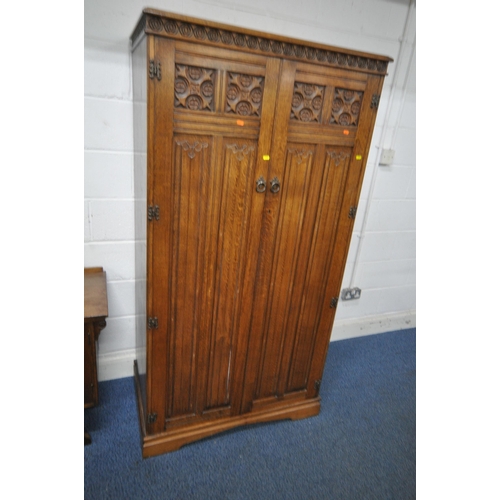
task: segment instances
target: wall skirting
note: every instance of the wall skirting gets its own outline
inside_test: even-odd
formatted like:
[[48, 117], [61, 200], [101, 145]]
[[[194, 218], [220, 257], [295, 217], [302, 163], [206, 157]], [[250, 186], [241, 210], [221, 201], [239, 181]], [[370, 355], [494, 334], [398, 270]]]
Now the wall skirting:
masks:
[[335, 321], [330, 342], [368, 335], [400, 330], [410, 328], [416, 328], [416, 310], [399, 313], [389, 314], [344, 320]]
[[98, 380], [99, 382], [133, 376], [133, 369], [134, 361], [136, 358], [136, 350], [134, 349], [125, 350], [106, 354], [99, 355], [97, 360]]
[[[333, 329], [330, 341], [336, 341], [368, 335], [393, 331], [416, 327], [416, 311], [409, 311], [404, 313], [390, 314], [345, 320], [336, 322]], [[133, 376], [133, 365], [136, 358], [136, 349], [130, 349], [112, 353], [99, 355], [97, 360], [98, 364], [98, 381], [104, 381]]]

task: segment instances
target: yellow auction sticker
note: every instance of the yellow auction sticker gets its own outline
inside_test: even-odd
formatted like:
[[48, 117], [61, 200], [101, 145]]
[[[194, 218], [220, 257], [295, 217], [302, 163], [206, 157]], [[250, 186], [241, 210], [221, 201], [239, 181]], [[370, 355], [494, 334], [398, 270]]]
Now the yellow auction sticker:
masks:
[[356, 160], [362, 160], [362, 155], [356, 155]]
[[263, 159], [264, 161], [268, 161], [270, 160], [270, 156], [268, 155], [263, 155]]

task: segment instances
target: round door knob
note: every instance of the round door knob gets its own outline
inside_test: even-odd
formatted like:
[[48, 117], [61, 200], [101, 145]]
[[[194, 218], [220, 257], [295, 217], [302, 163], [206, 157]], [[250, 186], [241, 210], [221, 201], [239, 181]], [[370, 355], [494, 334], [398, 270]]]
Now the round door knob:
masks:
[[280, 183], [277, 177], [276, 177], [272, 179], [270, 189], [272, 193], [278, 193], [280, 190]]
[[265, 192], [266, 188], [266, 182], [264, 178], [262, 177], [261, 177], [257, 180], [256, 185], [256, 190], [258, 193], [262, 193]]

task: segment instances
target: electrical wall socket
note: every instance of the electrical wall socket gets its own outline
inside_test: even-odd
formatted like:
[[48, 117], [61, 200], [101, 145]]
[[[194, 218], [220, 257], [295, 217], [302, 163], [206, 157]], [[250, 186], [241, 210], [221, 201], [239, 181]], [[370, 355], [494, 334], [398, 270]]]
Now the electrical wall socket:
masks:
[[346, 300], [359, 299], [361, 294], [361, 289], [356, 287], [355, 288], [351, 288], [345, 289], [342, 290], [341, 295], [342, 300]]
[[380, 160], [380, 165], [392, 165], [395, 153], [395, 150], [389, 149], [383, 149], [382, 152]]

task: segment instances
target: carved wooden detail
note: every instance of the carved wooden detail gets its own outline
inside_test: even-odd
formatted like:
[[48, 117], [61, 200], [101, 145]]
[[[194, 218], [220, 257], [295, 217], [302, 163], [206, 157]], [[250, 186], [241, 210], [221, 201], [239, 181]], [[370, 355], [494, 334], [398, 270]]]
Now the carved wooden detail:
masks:
[[291, 119], [306, 122], [320, 122], [325, 87], [317, 85], [295, 82], [294, 89], [294, 94], [292, 100]]
[[175, 81], [174, 85], [175, 97], [175, 107], [183, 107], [192, 111], [214, 111], [214, 93], [215, 81], [214, 83], [215, 74], [215, 70], [198, 67], [181, 65], [177, 64], [175, 68]]
[[[340, 50], [329, 50], [304, 44], [287, 42], [269, 38], [263, 36], [240, 33], [236, 31], [205, 26], [192, 22], [188, 22], [150, 12], [146, 12], [147, 21], [144, 27], [144, 32], [175, 38], [202, 42], [225, 47], [239, 48], [269, 55], [275, 54], [290, 58], [319, 63], [332, 66], [385, 75], [387, 71], [388, 61], [378, 59], [367, 54], [345, 53]], [[133, 43], [143, 30], [136, 30], [133, 35]]]
[[330, 124], [336, 124], [344, 126], [357, 126], [360, 112], [363, 95], [363, 92], [336, 88], [334, 98], [330, 120]]
[[226, 97], [226, 105], [225, 109], [226, 113], [233, 113], [244, 116], [250, 116], [255, 115], [260, 117], [261, 112], [264, 84], [264, 78], [248, 75], [229, 72], [228, 75]]
[[238, 161], [242, 161], [244, 157], [255, 150], [254, 146], [249, 146], [245, 144], [240, 146], [236, 144], [231, 144], [227, 145], [228, 150], [229, 149], [234, 153]]
[[176, 144], [182, 147], [184, 151], [186, 151], [188, 155], [189, 158], [193, 159], [196, 155], [196, 153], [200, 152], [203, 149], [207, 148], [208, 144], [204, 142], [201, 142], [195, 141], [191, 143], [185, 140], [183, 141], [176, 140]]
[[340, 151], [341, 152], [335, 151], [328, 151], [327, 153], [330, 158], [331, 158], [333, 162], [336, 167], [339, 166], [342, 161], [351, 157], [349, 153]]
[[306, 159], [313, 154], [312, 150], [299, 149], [293, 148], [289, 148], [288, 151], [291, 155], [295, 157], [296, 163], [298, 165], [299, 165]]

